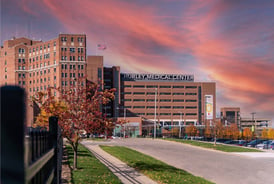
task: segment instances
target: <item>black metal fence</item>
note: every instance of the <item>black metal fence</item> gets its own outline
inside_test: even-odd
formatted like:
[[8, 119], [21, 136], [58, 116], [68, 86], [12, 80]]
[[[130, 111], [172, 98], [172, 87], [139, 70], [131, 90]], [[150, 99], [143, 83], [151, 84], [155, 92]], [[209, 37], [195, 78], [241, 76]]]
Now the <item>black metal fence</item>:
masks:
[[27, 129], [24, 124], [25, 118], [25, 111], [26, 107], [24, 90], [18, 87], [6, 86], [1, 88], [0, 92], [1, 100], [1, 120], [0, 124], [1, 140], [0, 148], [1, 152], [1, 173], [0, 178], [2, 184], [9, 183], [57, 183], [61, 183], [62, 153], [62, 149], [63, 143], [60, 129], [58, 126], [58, 119], [55, 117], [49, 117], [49, 131], [31, 128]]

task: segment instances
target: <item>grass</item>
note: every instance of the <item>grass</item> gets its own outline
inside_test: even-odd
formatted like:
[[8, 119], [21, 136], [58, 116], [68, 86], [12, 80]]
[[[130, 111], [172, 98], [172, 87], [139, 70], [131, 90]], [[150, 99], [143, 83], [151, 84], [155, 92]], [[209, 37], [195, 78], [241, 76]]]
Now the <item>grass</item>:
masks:
[[[78, 169], [72, 171], [72, 183], [77, 184], [86, 184], [90, 183], [99, 184], [121, 184], [121, 181], [104, 165], [98, 160], [97, 160], [95, 156], [89, 152], [86, 148], [81, 145], [79, 145], [78, 150]], [[73, 151], [71, 147], [67, 145], [67, 149], [69, 158], [69, 164], [72, 168], [73, 164]]]
[[187, 183], [191, 184], [193, 183], [197, 184], [212, 183], [200, 177], [195, 176], [185, 171], [171, 166], [151, 157], [136, 151], [125, 147], [117, 146], [103, 146], [101, 145], [100, 147], [107, 152], [116, 157], [127, 164], [128, 165], [134, 168], [140, 172], [144, 174], [153, 180], [159, 183], [163, 184], [176, 183], [174, 184]]
[[202, 142], [198, 141], [186, 140], [178, 139], [166, 138], [162, 140], [164, 140], [173, 141], [188, 144], [195, 146], [217, 150], [225, 152], [262, 152], [261, 150], [251, 149], [243, 147], [237, 146], [232, 146], [220, 144], [216, 144], [216, 146], [212, 143]]

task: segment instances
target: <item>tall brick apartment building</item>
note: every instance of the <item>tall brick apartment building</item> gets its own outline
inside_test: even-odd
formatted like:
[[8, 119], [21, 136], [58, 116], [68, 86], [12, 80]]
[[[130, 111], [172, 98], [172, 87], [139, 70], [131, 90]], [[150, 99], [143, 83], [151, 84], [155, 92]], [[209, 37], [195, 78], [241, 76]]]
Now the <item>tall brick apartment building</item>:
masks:
[[[60, 34], [57, 38], [47, 41], [37, 41], [26, 38], [14, 38], [10, 40], [6, 40], [0, 50], [0, 85], [18, 85], [26, 89], [27, 97], [30, 97], [40, 91], [46, 91], [49, 86], [60, 87], [68, 89], [75, 85], [75, 79], [86, 75], [87, 62], [86, 51], [86, 35], [82, 34]], [[32, 123], [32, 113], [28, 107], [27, 121], [28, 125]], [[85, 85], [84, 82], [80, 85]]]

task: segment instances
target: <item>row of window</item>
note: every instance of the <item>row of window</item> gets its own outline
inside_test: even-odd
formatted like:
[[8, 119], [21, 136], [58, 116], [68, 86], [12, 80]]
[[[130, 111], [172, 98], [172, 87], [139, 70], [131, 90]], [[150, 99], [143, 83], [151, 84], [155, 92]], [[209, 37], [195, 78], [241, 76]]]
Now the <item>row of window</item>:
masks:
[[[132, 85], [134, 86], [130, 85], [124, 85], [121, 87], [126, 88], [130, 87], [137, 88], [158, 88], [158, 86], [156, 85], [146, 85], [148, 86], [142, 85]], [[182, 88], [191, 89], [195, 89], [198, 87], [196, 86], [179, 86], [175, 85], [177, 86], [173, 86], [167, 85], [169, 86], [159, 86], [159, 88]]]
[[[139, 116], [146, 115], [155, 115], [155, 113], [134, 113], [137, 115], [141, 115]], [[156, 113], [156, 115], [160, 115], [159, 114], [163, 116], [168, 115], [169, 115], [170, 117], [171, 113]], [[195, 116], [198, 114], [196, 113], [186, 113], [185, 115], [187, 116]], [[180, 113], [173, 113], [173, 116], [177, 116], [181, 114]], [[183, 112], [182, 114], [183, 116], [184, 114]]]
[[[68, 81], [62, 81], [62, 86], [68, 86]], [[76, 85], [76, 82], [74, 81], [69, 81], [70, 85], [76, 86], [74, 85]], [[82, 81], [81, 86], [84, 86], [84, 83]]]
[[[62, 78], [67, 78], [68, 77], [68, 73], [63, 73], [61, 74]], [[75, 78], [75, 73], [70, 73], [70, 78]], [[78, 73], [78, 77], [83, 77], [84, 75], [84, 73]]]
[[[40, 50], [41, 52], [43, 48], [46, 49], [46, 48], [50, 48], [50, 43], [49, 43], [46, 45], [41, 46], [43, 45], [40, 46]], [[39, 51], [39, 47], [34, 48], [36, 47], [31, 48], [29, 49], [29, 53], [31, 53], [31, 50], [33, 52], [37, 51], [38, 52]], [[54, 42], [53, 46], [56, 46], [56, 42]], [[19, 47], [19, 49], [20, 49], [20, 48]], [[20, 53], [20, 52], [19, 51], [19, 53]]]
[[[62, 64], [61, 67], [61, 69], [67, 69], [69, 65], [69, 69], [72, 69], [70, 70], [74, 69], [75, 70], [76, 69], [76, 65], [70, 65]], [[81, 70], [79, 69], [83, 70], [84, 69], [84, 65], [78, 65], [78, 70]]]
[[50, 86], [51, 85], [46, 86], [45, 84], [44, 86], [40, 86], [40, 88], [38, 87], [29, 88], [29, 91], [32, 92], [39, 92], [39, 88], [40, 90], [41, 91], [46, 90], [48, 86], [49, 88]]
[[[46, 82], [48, 81], [46, 80], [50, 81], [50, 77], [48, 77], [48, 80], [47, 78], [41, 79], [43, 78], [39, 79], [41, 80], [37, 79], [36, 82], [39, 83], [40, 80], [40, 84], [41, 83]], [[35, 84], [35, 80], [31, 81], [32, 80], [29, 81], [30, 85]], [[56, 76], [54, 76], [54, 80], [56, 80]]]
[[[81, 43], [85, 40], [84, 39], [83, 37], [77, 37], [77, 41]], [[64, 42], [68, 41], [67, 40], [67, 37], [61, 37], [61, 41]], [[71, 42], [74, 42], [74, 39], [76, 38], [72, 37], [70, 39]]]
[[[78, 53], [84, 53], [84, 48], [83, 47], [79, 47], [78, 49], [77, 47]], [[69, 49], [70, 53], [75, 53], [75, 47], [70, 47]], [[61, 52], [67, 52], [67, 48], [65, 47], [61, 47]]]
[[[50, 57], [50, 53], [45, 53], [47, 54], [41, 55], [39, 56], [41, 57], [37, 56], [32, 58], [29, 58], [29, 62], [31, 63], [32, 62], [38, 61], [40, 57], [40, 62], [43, 58], [45, 59], [49, 59]], [[56, 56], [56, 52], [54, 52], [54, 58]]]
[[[61, 56], [61, 60], [64, 61], [68, 61], [68, 57], [66, 56]], [[76, 61], [75, 59], [77, 57], [73, 56], [70, 56], [69, 59], [69, 61]], [[78, 56], [78, 60], [77, 61], [85, 61], [84, 60], [84, 56]]]
[[[159, 108], [162, 109], [172, 109], [170, 108], [175, 109], [185, 109], [183, 108], [188, 109], [197, 109], [197, 106], [185, 106], [187, 107], [181, 106], [160, 106]], [[126, 106], [129, 108], [138, 109], [146, 109], [144, 108], [150, 109], [154, 109], [155, 107], [156, 106], [132, 106], [134, 107], [130, 106]], [[158, 109], [158, 105], [157, 107]]]
[[[181, 93], [173, 92], [175, 93], [165, 92], [161, 92], [157, 94], [162, 95], [172, 95], [170, 94], [175, 95], [197, 95], [197, 93]], [[134, 93], [130, 92], [121, 92], [121, 94], [126, 94], [141, 95], [146, 95], [144, 94], [149, 95], [155, 95], [155, 93], [153, 92], [146, 92], [148, 93], [142, 92], [132, 92]]]
[[[168, 99], [159, 99], [161, 100], [156, 100], [157, 102], [161, 101], [159, 102], [172, 102], [170, 101], [175, 102], [185, 102], [183, 101], [188, 102], [197, 102], [197, 100], [191, 99], [185, 99], [187, 100], [181, 99], [172, 99], [174, 100]], [[142, 102], [146, 102], [144, 101], [151, 102], [155, 102], [155, 99], [145, 99], [147, 100], [143, 99], [122, 99], [122, 101], [129, 101]]]

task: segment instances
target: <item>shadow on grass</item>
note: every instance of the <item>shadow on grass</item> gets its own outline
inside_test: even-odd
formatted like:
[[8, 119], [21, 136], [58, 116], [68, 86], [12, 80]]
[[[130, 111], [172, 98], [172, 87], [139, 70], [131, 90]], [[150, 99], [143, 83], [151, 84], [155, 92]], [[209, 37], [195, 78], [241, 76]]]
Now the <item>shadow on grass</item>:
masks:
[[170, 165], [157, 164], [153, 164], [140, 161], [139, 161], [134, 164], [134, 167], [138, 170], [147, 171], [145, 170], [159, 172], [164, 172], [169, 173], [167, 172], [173, 173], [180, 172], [180, 174], [187, 175], [191, 175], [188, 172], [178, 169], [174, 167], [168, 166]]

